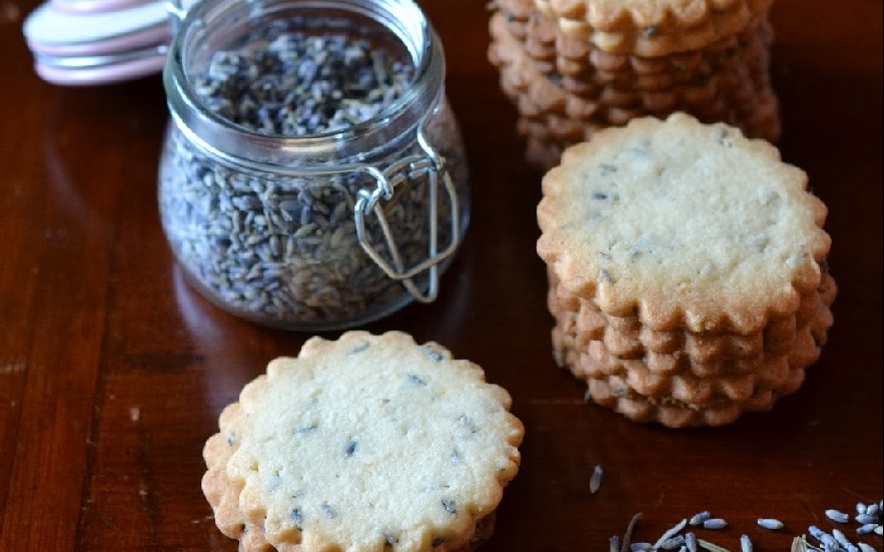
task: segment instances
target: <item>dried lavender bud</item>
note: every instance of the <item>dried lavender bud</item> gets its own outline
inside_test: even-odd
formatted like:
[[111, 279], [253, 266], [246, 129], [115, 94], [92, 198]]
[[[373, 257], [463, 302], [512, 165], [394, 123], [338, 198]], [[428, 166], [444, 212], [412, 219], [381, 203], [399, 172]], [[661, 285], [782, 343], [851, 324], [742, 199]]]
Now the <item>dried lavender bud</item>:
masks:
[[818, 533], [813, 535], [822, 544], [826, 547], [833, 548], [837, 548], [838, 546], [837, 540], [830, 534], [820, 530]]
[[860, 542], [858, 546], [861, 552], [877, 552], [874, 547], [871, 546], [866, 543]]
[[343, 129], [373, 118], [403, 94], [413, 78], [413, 66], [391, 57], [384, 49], [373, 48], [366, 39], [354, 39], [342, 34], [309, 35], [301, 32], [282, 32], [268, 43], [258, 46], [250, 45], [238, 50], [223, 50], [214, 53], [204, 74], [195, 79], [194, 89], [210, 110], [236, 124], [258, 133], [270, 135], [303, 136]]
[[772, 518], [759, 518], [757, 521], [758, 526], [770, 530], [778, 530], [783, 528], [784, 524], [780, 520]]
[[882, 530], [882, 525], [878, 524], [873, 530], [876, 535], [882, 536], [883, 533], [884, 535], [884, 530]]
[[880, 525], [870, 523], [868, 524], [864, 524], [857, 528], [856, 532], [861, 535], [865, 534], [869, 534], [876, 531], [876, 527], [880, 527]]
[[703, 524], [703, 523], [711, 518], [711, 514], [707, 511], [703, 511], [694, 515], [694, 516], [690, 518], [689, 523], [692, 526], [698, 526]]
[[858, 514], [855, 518], [856, 522], [860, 524], [867, 524], [876, 523], [878, 520], [878, 516], [873, 515], [865, 513], [861, 513], [863, 514]]
[[873, 503], [867, 506], [864, 513], [871, 515], [877, 516], [880, 512], [880, 508], [878, 504]]
[[697, 552], [697, 540], [695, 534], [691, 532], [685, 533], [685, 545], [688, 551], [689, 552]]
[[724, 519], [718, 518], [711, 518], [703, 522], [703, 527], [707, 529], [722, 529], [727, 527], [727, 523]]
[[831, 534], [834, 538], [839, 544], [841, 546], [845, 548], [853, 546], [844, 534], [844, 533], [837, 529], [833, 529]]
[[645, 542], [637, 542], [631, 544], [629, 548], [630, 552], [650, 552], [652, 549], [652, 544]]
[[599, 489], [601, 484], [603, 473], [603, 467], [597, 464], [594, 468], [589, 484], [589, 489], [591, 494], [595, 494]]
[[856, 510], [857, 514], [862, 514], [867, 513], [867, 506], [862, 502], [858, 502], [856, 505]]
[[677, 534], [676, 536], [669, 538], [660, 544], [659, 549], [666, 550], [674, 550], [681, 547], [685, 545], [685, 540], [683, 536]]
[[829, 509], [825, 511], [826, 517], [835, 522], [840, 523], [847, 523], [850, 519], [848, 514], [837, 510]]
[[660, 549], [663, 545], [665, 543], [677, 535], [687, 526], [688, 520], [683, 518], [680, 522], [665, 532], [657, 541], [654, 545], [654, 549]]
[[740, 538], [741, 552], [753, 552], [753, 545], [748, 535], [744, 534]]

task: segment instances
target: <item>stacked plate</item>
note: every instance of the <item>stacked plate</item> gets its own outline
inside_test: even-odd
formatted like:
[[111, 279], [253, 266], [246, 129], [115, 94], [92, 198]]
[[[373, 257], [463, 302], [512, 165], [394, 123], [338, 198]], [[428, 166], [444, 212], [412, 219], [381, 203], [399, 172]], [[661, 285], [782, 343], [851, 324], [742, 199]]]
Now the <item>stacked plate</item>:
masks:
[[25, 21], [23, 31], [29, 47], [34, 55], [35, 69], [39, 76], [49, 82], [62, 85], [83, 85], [102, 84], [134, 79], [157, 73], [162, 70], [171, 36], [169, 13], [163, 0], [49, 0], [32, 12]]

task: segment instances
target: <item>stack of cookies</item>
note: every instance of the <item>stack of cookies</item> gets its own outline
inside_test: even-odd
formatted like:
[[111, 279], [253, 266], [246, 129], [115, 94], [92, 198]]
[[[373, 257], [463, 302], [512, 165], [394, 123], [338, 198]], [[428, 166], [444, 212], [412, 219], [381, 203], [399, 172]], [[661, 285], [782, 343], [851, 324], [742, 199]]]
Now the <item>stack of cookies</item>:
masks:
[[649, 115], [663, 117], [677, 111], [686, 112], [705, 122], [723, 122], [741, 129], [748, 137], [777, 140], [780, 129], [777, 101], [769, 81], [769, 62], [772, 31], [766, 15], [773, 0], [509, 0], [494, 0], [490, 22], [491, 42], [488, 53], [490, 61], [499, 68], [502, 89], [518, 108], [517, 130], [527, 138], [527, 159], [544, 170], [556, 164], [564, 147], [586, 140], [603, 127], [623, 125], [632, 118]]
[[802, 170], [782, 162], [777, 149], [766, 141], [746, 139], [738, 129], [720, 123], [709, 125], [678, 112], [665, 120], [641, 118], [596, 133], [591, 140], [565, 150], [561, 163], [546, 174], [537, 215], [542, 234], [536, 248], [547, 265], [549, 278], [548, 306], [556, 321], [552, 336], [555, 360], [588, 384], [588, 398], [639, 422], [655, 421], [670, 427], [728, 424], [745, 412], [768, 410], [780, 396], [795, 392], [803, 382], [805, 369], [818, 359], [832, 321], [831, 305], [837, 290], [825, 264], [831, 240], [822, 227], [827, 213], [824, 203], [807, 191], [807, 177]]

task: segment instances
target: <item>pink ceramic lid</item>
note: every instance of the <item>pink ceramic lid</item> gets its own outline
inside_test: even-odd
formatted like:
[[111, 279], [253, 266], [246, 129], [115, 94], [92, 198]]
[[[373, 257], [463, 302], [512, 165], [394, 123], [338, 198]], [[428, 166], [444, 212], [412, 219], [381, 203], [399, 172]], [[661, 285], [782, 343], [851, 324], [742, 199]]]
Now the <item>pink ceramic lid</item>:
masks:
[[85, 85], [108, 84], [141, 78], [161, 71], [165, 61], [165, 56], [157, 55], [104, 65], [77, 67], [54, 66], [37, 60], [35, 64], [35, 70], [40, 77], [53, 84], [78, 86]]
[[37, 73], [47, 81], [57, 84], [76, 85], [103, 84], [142, 77], [161, 71], [167, 57], [168, 45], [159, 45], [116, 54], [97, 56], [59, 56], [35, 55], [35, 66]]
[[51, 8], [57, 12], [73, 14], [85, 14], [117, 11], [149, 3], [153, 0], [50, 0]]

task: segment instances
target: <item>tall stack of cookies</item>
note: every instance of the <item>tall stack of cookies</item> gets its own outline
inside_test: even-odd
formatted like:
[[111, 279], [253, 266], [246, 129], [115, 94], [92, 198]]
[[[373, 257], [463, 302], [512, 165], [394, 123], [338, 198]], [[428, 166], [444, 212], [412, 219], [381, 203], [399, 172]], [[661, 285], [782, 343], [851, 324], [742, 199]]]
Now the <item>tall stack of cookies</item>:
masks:
[[795, 392], [803, 382], [805, 369], [817, 360], [833, 320], [830, 308], [837, 290], [826, 264], [831, 239], [823, 229], [827, 208], [807, 190], [806, 173], [781, 161], [778, 150], [766, 141], [746, 139], [737, 129], [721, 123], [706, 125], [685, 114], [674, 114], [664, 121], [649, 117], [633, 119], [624, 127], [612, 127], [598, 132], [591, 140], [566, 149], [560, 165], [546, 173], [537, 216], [542, 233], [537, 244], [538, 255], [548, 264], [549, 284], [548, 304], [555, 321], [552, 337], [555, 360], [588, 385], [587, 397], [632, 419], [675, 427], [728, 424], [745, 412], [767, 411], [779, 397]]
[[769, 70], [772, 30], [767, 17], [772, 0], [493, 0], [490, 22], [491, 42], [488, 53], [490, 61], [499, 68], [502, 89], [518, 108], [517, 130], [527, 139], [526, 159], [543, 170], [556, 165], [565, 147], [589, 139], [596, 131], [609, 126], [619, 126], [636, 117], [649, 115], [663, 118], [676, 111], [686, 112], [705, 122], [723, 122], [741, 129], [746, 136], [775, 141], [780, 133], [777, 99], [770, 85]]

